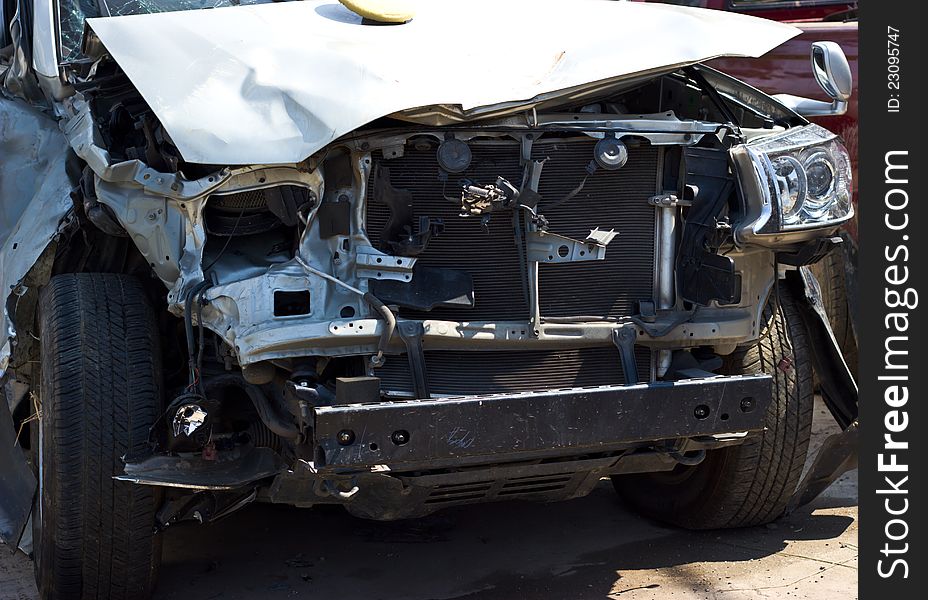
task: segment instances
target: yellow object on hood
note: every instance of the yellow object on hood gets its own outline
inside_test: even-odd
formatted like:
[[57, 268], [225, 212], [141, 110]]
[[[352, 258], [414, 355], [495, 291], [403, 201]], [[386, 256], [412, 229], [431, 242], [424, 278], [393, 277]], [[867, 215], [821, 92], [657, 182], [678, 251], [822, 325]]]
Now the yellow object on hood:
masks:
[[343, 5], [364, 18], [383, 23], [405, 23], [412, 20], [414, 16], [414, 9], [411, 3], [406, 0], [339, 0]]

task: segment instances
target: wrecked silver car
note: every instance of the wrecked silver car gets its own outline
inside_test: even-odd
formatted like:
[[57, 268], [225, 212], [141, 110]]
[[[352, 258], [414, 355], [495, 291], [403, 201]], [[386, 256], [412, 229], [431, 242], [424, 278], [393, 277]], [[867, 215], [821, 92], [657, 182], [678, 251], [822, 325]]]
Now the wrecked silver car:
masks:
[[[468, 2], [466, 11], [446, 1], [420, 2], [412, 17], [387, 25], [331, 1], [123, 0], [4, 0], [0, 81], [0, 277], [4, 289], [0, 357], [4, 401], [0, 409], [0, 537], [33, 553], [43, 598], [145, 598], [160, 560], [159, 531], [183, 520], [214, 521], [252, 502], [342, 505], [355, 515], [376, 519], [411, 518], [454, 505], [510, 499], [551, 501], [583, 496], [605, 476], [640, 511], [688, 528], [738, 527], [768, 522], [812, 497], [853, 461], [857, 389], [836, 347], [807, 268], [841, 240], [833, 234], [852, 214], [849, 156], [838, 137], [800, 116], [803, 111], [842, 111], [850, 91], [850, 71], [837, 45], [814, 45], [812, 71], [835, 102], [769, 96], [700, 63], [719, 56], [759, 56], [796, 34], [792, 27], [724, 12], [622, 2]], [[829, 406], [844, 430], [800, 483], [810, 436], [813, 366]]]

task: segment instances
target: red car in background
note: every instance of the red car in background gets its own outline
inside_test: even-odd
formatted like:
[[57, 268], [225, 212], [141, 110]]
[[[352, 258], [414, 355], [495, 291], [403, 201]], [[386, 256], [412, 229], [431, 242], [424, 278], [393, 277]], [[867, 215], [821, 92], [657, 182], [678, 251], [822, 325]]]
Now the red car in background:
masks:
[[666, 0], [665, 3], [739, 12], [773, 20], [784, 21], [824, 21], [844, 18], [847, 13], [856, 12], [858, 1], [820, 0]]
[[809, 117], [813, 121], [841, 136], [850, 154], [854, 179], [854, 194], [855, 218], [845, 225], [845, 253], [834, 252], [813, 267], [822, 286], [823, 297], [834, 331], [850, 367], [856, 372], [857, 348], [855, 328], [857, 295], [856, 286], [859, 205], [857, 201], [858, 125], [858, 1], [814, 0], [634, 0], [639, 1], [661, 1], [665, 3], [729, 11], [790, 23], [801, 29], [802, 33], [758, 59], [728, 58], [711, 61], [709, 65], [748, 83], [770, 94], [786, 94], [826, 101], [831, 100], [810, 75], [810, 50], [815, 41], [834, 41], [845, 51], [854, 79], [853, 94], [849, 100], [846, 113], [839, 116]]

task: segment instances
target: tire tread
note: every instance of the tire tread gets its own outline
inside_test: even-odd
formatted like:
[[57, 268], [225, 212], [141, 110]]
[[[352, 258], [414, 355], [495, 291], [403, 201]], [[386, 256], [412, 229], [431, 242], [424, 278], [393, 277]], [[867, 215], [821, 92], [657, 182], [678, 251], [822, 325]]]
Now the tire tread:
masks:
[[124, 456], [146, 450], [149, 426], [157, 419], [161, 403], [159, 342], [154, 316], [139, 282], [131, 277], [115, 274], [80, 273], [55, 276], [40, 294], [43, 423], [45, 440], [43, 510], [47, 512], [41, 531], [41, 557], [36, 572], [42, 598], [106, 599], [125, 600], [150, 597], [153, 575], [160, 557], [154, 535], [155, 494], [151, 488], [113, 480], [113, 475], [122, 471]]

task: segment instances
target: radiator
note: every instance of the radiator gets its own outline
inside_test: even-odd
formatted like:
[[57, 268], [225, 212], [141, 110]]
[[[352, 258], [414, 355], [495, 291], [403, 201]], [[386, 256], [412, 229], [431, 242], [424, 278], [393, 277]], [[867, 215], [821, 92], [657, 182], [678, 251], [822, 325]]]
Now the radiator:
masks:
[[[625, 383], [618, 350], [614, 347], [562, 350], [425, 351], [425, 356], [430, 392], [434, 395], [463, 395], [525, 391], [536, 391], [605, 385], [620, 385]], [[381, 378], [382, 389], [404, 395], [412, 395], [413, 387], [406, 356], [389, 356], [385, 364], [374, 373]], [[640, 379], [649, 380], [651, 357], [647, 348], [637, 347], [636, 360]]]
[[[539, 188], [542, 199], [538, 210], [547, 218], [552, 233], [583, 240], [593, 228], [614, 229], [619, 235], [607, 246], [605, 261], [539, 265], [539, 301], [541, 317], [591, 316], [617, 318], [636, 314], [638, 301], [655, 299], [655, 209], [647, 201], [658, 192], [662, 149], [645, 144], [629, 146], [629, 162], [619, 171], [597, 170], [586, 182], [579, 194], [555, 208], [545, 208], [568, 196], [586, 176], [596, 140], [584, 138], [537, 140], [533, 147], [533, 159], [545, 161]], [[468, 171], [441, 181], [434, 146], [407, 144], [403, 156], [387, 160], [377, 151], [371, 162], [389, 167], [392, 186], [412, 193], [415, 217], [427, 216], [444, 220], [445, 232], [431, 241], [419, 260], [420, 265], [468, 270], [474, 280], [475, 303], [473, 307], [442, 307], [426, 312], [400, 309], [401, 318], [461, 321], [528, 321], [530, 313], [511, 213], [494, 213], [486, 230], [478, 217], [461, 218], [453, 199], [460, 197], [459, 181], [464, 177], [480, 185], [495, 183], [499, 175], [518, 186], [523, 180], [519, 143], [507, 140], [470, 141], [473, 159]], [[433, 393], [445, 394], [526, 389], [528, 380], [532, 389], [623, 383], [616, 348], [534, 352], [427, 352], [427, 367]], [[392, 358], [378, 375], [384, 378], [384, 389], [411, 390], [405, 358]], [[374, 246], [380, 246], [380, 234], [390, 214], [386, 206], [368, 201], [366, 230]], [[650, 354], [642, 348], [639, 353], [639, 371], [644, 378], [650, 373]]]

